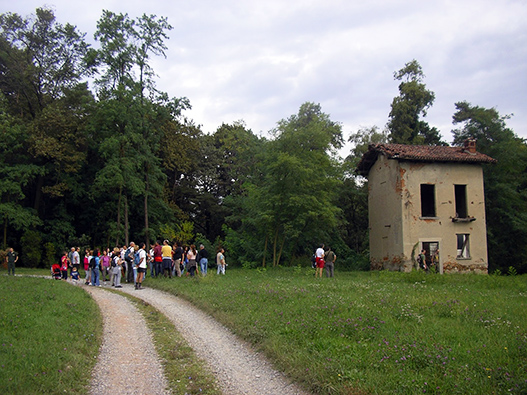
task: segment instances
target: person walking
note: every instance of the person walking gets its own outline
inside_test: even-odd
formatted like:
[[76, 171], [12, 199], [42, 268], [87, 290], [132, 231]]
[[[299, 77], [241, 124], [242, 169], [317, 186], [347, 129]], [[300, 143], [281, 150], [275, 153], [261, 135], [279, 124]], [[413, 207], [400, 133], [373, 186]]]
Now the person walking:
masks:
[[197, 268], [197, 264], [196, 260], [197, 254], [196, 248], [194, 244], [192, 244], [187, 254], [188, 261], [187, 266], [187, 270], [192, 278], [193, 276], [194, 278]]
[[75, 268], [76, 268], [78, 273], [80, 273], [80, 247], [78, 247], [73, 251], [71, 265], [72, 263], [72, 272], [74, 267]]
[[8, 275], [15, 275], [15, 264], [18, 260], [18, 255], [14, 250], [12, 247], [8, 249], [8, 252], [6, 256], [6, 260], [8, 268]]
[[220, 273], [224, 275], [225, 275], [226, 261], [225, 263], [224, 249], [220, 247], [218, 250], [216, 257], [217, 271], [218, 276]]
[[85, 251], [84, 261], [85, 279], [85, 285], [89, 285], [91, 280], [91, 270], [89, 264], [89, 263], [91, 256], [90, 252], [87, 248]]
[[162, 248], [160, 244], [159, 240], [156, 240], [155, 245], [153, 250], [154, 264], [154, 273], [155, 277], [157, 277], [162, 274], [163, 270], [163, 263]]
[[325, 253], [324, 250], [324, 244], [321, 244], [317, 249], [315, 253], [316, 265], [316, 269], [315, 278], [319, 277], [322, 278], [322, 274], [324, 267], [325, 263], [324, 258]]
[[200, 263], [201, 274], [206, 277], [208, 266], [208, 253], [203, 244], [200, 244], [200, 249], [197, 256], [196, 261]]
[[126, 277], [126, 282], [128, 283], [132, 283], [135, 281], [134, 276], [134, 272], [133, 268], [135, 267], [134, 262], [135, 248], [135, 244], [132, 240], [129, 245], [125, 252]]
[[100, 287], [100, 281], [99, 283], [100, 273], [99, 269], [100, 267], [100, 262], [99, 253], [98, 249], [95, 249], [92, 254], [92, 255], [90, 259], [91, 277], [91, 285]]
[[334, 277], [334, 263], [336, 259], [336, 254], [332, 251], [330, 247], [328, 247], [328, 249], [326, 253], [325, 254], [325, 265], [326, 277], [330, 278]]
[[142, 289], [142, 283], [147, 270], [147, 254], [145, 250], [146, 246], [145, 243], [141, 243], [140, 247], [138, 251], [137, 277], [137, 280], [135, 285], [135, 289], [137, 290]]
[[163, 273], [164, 277], [167, 277], [172, 278], [172, 248], [169, 244], [168, 240], [164, 240], [163, 243], [162, 250], [161, 248], [162, 255]]
[[122, 288], [121, 282], [122, 268], [123, 260], [122, 260], [120, 255], [120, 251], [118, 247], [114, 247], [114, 254], [113, 252], [111, 267], [112, 265], [112, 274], [111, 281], [112, 285], [116, 288]]
[[68, 266], [69, 260], [68, 255], [65, 250], [64, 252], [63, 250], [63, 254], [61, 258], [61, 278], [66, 281], [68, 277]]
[[173, 251], [174, 268], [173, 273], [174, 276], [181, 277], [181, 266], [183, 259], [183, 254], [184, 252], [180, 242], [177, 242]]
[[100, 259], [101, 267], [101, 273], [102, 279], [106, 284], [106, 281], [109, 281], [107, 277], [109, 272], [110, 266], [110, 256], [109, 256], [107, 251], [103, 249], [103, 254]]

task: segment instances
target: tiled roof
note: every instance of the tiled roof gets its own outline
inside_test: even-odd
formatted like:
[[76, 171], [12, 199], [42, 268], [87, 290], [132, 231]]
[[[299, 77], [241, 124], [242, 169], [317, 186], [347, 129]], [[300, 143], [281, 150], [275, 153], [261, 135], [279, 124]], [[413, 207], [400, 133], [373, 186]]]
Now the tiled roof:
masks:
[[394, 144], [371, 144], [368, 150], [363, 156], [357, 167], [356, 172], [366, 177], [374, 164], [379, 154], [383, 154], [389, 159], [394, 159], [406, 161], [433, 162], [452, 162], [475, 163], [496, 163], [496, 160], [484, 154], [477, 152], [472, 153], [463, 147], [437, 146], [414, 145]]

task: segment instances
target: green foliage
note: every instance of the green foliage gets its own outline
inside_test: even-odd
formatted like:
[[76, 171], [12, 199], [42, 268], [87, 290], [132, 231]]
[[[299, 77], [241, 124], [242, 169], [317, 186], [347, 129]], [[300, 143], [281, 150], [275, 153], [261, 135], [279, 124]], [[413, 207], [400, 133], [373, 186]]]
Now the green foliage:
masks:
[[45, 260], [44, 265], [47, 266], [52, 267], [50, 266], [58, 261], [57, 256], [57, 249], [54, 243], [48, 242], [49, 243], [45, 243], [44, 247], [45, 253]]
[[390, 139], [392, 143], [409, 144], [446, 145], [441, 139], [439, 132], [435, 127], [431, 127], [425, 122], [420, 119], [427, 116], [427, 111], [432, 105], [435, 99], [435, 94], [426, 89], [426, 85], [422, 82], [424, 74], [420, 65], [415, 59], [405, 64], [405, 67], [393, 74], [396, 80], [402, 81], [399, 86], [399, 95], [393, 99], [387, 127], [390, 133]]
[[186, 245], [191, 243], [194, 239], [194, 224], [191, 222], [187, 221], [183, 221], [182, 223], [177, 226], [177, 231], [174, 237], [174, 240], [181, 243], [182, 245]]
[[462, 126], [453, 131], [455, 145], [462, 145], [467, 138], [473, 138], [477, 140], [477, 150], [490, 156], [498, 161], [496, 165], [488, 165], [484, 167], [484, 174], [488, 240], [489, 262], [489, 270], [499, 269], [505, 273], [511, 264], [521, 273], [527, 273], [527, 244], [517, 241], [527, 239], [527, 142], [515, 135], [513, 131], [506, 126], [507, 116], [501, 116], [496, 109], [488, 109], [472, 105], [466, 102], [458, 102], [456, 106], [457, 111], [454, 115], [454, 124]]
[[39, 267], [41, 263], [42, 251], [41, 249], [42, 243], [41, 235], [39, 231], [27, 229], [24, 233], [20, 241], [21, 241], [22, 249], [21, 258], [18, 262], [19, 265], [34, 268]]

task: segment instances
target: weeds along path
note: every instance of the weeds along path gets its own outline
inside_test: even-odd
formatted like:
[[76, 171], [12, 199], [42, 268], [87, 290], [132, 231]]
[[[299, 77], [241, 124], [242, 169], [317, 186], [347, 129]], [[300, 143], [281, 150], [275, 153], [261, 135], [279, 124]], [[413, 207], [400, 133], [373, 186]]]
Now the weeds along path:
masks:
[[162, 366], [154, 347], [151, 334], [142, 315], [126, 297], [94, 287], [84, 287], [92, 296], [99, 306], [103, 317], [103, 341], [90, 385], [90, 393], [99, 395], [142, 394], [169, 394]]
[[[308, 394], [293, 384], [280, 372], [272, 368], [271, 364], [261, 355], [257, 353], [246, 343], [234, 335], [230, 331], [203, 312], [181, 298], [153, 289], [134, 290], [131, 285], [123, 285], [122, 291], [141, 299], [150, 304], [168, 317], [200, 358], [207, 362], [217, 379], [224, 394], [233, 395], [306, 395]], [[127, 344], [126, 339], [122, 339]]]

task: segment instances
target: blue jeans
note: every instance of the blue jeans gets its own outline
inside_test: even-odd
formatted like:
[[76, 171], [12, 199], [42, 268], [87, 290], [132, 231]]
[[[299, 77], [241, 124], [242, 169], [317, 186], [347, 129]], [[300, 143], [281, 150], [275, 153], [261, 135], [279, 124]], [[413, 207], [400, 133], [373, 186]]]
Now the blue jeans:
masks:
[[202, 258], [200, 259], [200, 263], [201, 271], [202, 275], [206, 275], [207, 273], [208, 263], [208, 259], [206, 258]]
[[92, 284], [94, 286], [99, 286], [99, 269], [97, 268], [95, 268], [91, 270], [91, 274]]

